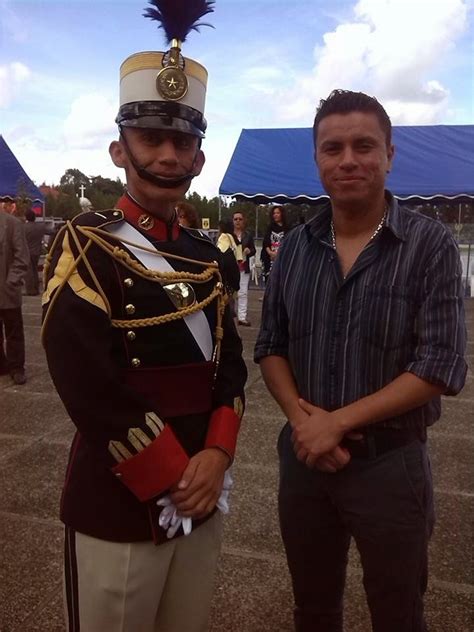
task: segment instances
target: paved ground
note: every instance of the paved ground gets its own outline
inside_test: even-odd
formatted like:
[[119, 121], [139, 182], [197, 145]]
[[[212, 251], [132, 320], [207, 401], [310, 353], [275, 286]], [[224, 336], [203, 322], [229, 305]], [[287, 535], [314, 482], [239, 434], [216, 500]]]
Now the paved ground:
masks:
[[[72, 427], [51, 383], [39, 339], [40, 298], [26, 297], [24, 305], [28, 360], [28, 384], [22, 387], [14, 387], [7, 376], [0, 378], [0, 632], [63, 632], [60, 576], [62, 528], [57, 518], [57, 509]], [[281, 414], [266, 392], [256, 367], [251, 360], [260, 312], [259, 290], [250, 292], [251, 302], [250, 317], [254, 326], [242, 331], [249, 370], [247, 393], [248, 405], [236, 461], [232, 512], [226, 521], [224, 548], [212, 616], [211, 632], [288, 632], [292, 631], [290, 584], [277, 525], [275, 495], [277, 480], [275, 441], [283, 421]], [[473, 462], [474, 376], [471, 368], [465, 388], [458, 398], [445, 400], [443, 417], [430, 434], [436, 493], [438, 523], [431, 547], [431, 572], [426, 609], [431, 632], [473, 632], [472, 606], [474, 594], [472, 533], [474, 492]], [[346, 632], [368, 632], [370, 628], [361, 587], [360, 569], [354, 553], [351, 557], [347, 590]], [[467, 361], [474, 366], [474, 303], [468, 302], [468, 324], [471, 334]]]

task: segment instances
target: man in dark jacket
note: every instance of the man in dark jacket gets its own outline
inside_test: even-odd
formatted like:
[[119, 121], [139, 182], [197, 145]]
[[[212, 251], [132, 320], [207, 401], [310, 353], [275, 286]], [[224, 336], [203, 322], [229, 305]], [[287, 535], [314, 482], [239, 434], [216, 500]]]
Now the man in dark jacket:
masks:
[[200, 632], [206, 630], [221, 539], [221, 511], [225, 511], [234, 451], [243, 408], [246, 373], [241, 344], [228, 307], [222, 281], [219, 250], [199, 231], [181, 227], [174, 208], [204, 164], [201, 142], [207, 125], [203, 116], [207, 73], [199, 63], [180, 55], [181, 42], [171, 33], [171, 50], [133, 54], [121, 66], [120, 108], [118, 113], [119, 139], [109, 145], [113, 163], [126, 171], [127, 191], [112, 210], [80, 214], [60, 232], [47, 264], [43, 337], [52, 378], [77, 430], [71, 450], [61, 506], [61, 517], [66, 526], [65, 581], [69, 630], [118, 632]]
[[[0, 324], [3, 320], [3, 328], [0, 326], [0, 374], [10, 374], [14, 384], [23, 385], [26, 381], [24, 365], [25, 361], [25, 349], [22, 310], [22, 292], [23, 280], [27, 272], [29, 264], [29, 258], [23, 223], [13, 216], [0, 210]], [[2, 328], [5, 334], [3, 339]]]
[[45, 233], [45, 226], [43, 221], [36, 222], [36, 216], [32, 208], [25, 210], [25, 232], [30, 258], [30, 266], [29, 271], [26, 277], [26, 294], [32, 296], [39, 295], [38, 261], [42, 252], [43, 240]]

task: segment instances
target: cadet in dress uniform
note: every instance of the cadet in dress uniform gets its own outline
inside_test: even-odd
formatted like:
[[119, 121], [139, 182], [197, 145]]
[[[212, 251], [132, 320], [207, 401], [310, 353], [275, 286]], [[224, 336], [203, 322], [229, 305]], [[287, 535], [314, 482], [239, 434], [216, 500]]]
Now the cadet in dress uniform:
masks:
[[65, 525], [65, 600], [68, 629], [84, 632], [196, 632], [206, 630], [221, 534], [221, 510], [225, 510], [232, 462], [244, 403], [243, 387], [247, 376], [241, 343], [226, 301], [219, 251], [202, 233], [179, 226], [174, 208], [204, 164], [201, 142], [207, 125], [203, 115], [207, 73], [200, 64], [181, 55], [180, 47], [195, 20], [211, 11], [213, 2], [154, 0], [145, 15], [161, 22], [172, 48], [166, 52], [145, 52], [132, 55], [121, 66], [120, 108], [118, 114], [119, 140], [110, 143], [112, 162], [125, 169], [128, 190], [112, 210], [80, 214], [59, 232], [46, 265], [43, 326], [43, 340], [53, 381], [77, 430], [72, 445], [61, 504], [61, 517]]

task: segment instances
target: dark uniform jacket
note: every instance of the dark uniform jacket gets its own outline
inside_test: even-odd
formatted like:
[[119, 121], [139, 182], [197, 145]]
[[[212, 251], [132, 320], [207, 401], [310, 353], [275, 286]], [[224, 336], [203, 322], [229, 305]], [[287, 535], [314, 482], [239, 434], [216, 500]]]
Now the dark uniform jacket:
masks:
[[[217, 261], [221, 254], [208, 239], [197, 231], [153, 219], [127, 196], [123, 196], [114, 210], [80, 214], [61, 231], [51, 252], [46, 270], [43, 323], [43, 340], [52, 377], [59, 394], [77, 430], [71, 449], [61, 504], [61, 520], [75, 530], [97, 538], [116, 541], [165, 540], [165, 534], [158, 525], [159, 510], [155, 501], [180, 479], [190, 457], [206, 447], [219, 447], [233, 457], [243, 406], [243, 391], [247, 373], [242, 357], [242, 346], [224, 297]], [[137, 228], [178, 273], [158, 274], [145, 267], [124, 244], [109, 233], [126, 222]], [[180, 292], [175, 296], [178, 283], [184, 283], [184, 294], [192, 287], [196, 296], [195, 304], [187, 309], [202, 309], [212, 334], [214, 358], [207, 360], [181, 315], [187, 313]], [[142, 222], [148, 230], [138, 229]]]

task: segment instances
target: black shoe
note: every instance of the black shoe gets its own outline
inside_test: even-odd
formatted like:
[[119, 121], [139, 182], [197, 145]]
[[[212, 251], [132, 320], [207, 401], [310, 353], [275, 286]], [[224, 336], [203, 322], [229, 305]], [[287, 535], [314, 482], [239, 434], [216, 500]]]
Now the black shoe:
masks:
[[251, 323], [249, 321], [245, 320], [238, 320], [238, 325], [248, 327], [252, 326], [251, 325]]
[[24, 385], [26, 382], [26, 376], [24, 371], [22, 370], [11, 371], [11, 378], [15, 385]]

